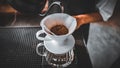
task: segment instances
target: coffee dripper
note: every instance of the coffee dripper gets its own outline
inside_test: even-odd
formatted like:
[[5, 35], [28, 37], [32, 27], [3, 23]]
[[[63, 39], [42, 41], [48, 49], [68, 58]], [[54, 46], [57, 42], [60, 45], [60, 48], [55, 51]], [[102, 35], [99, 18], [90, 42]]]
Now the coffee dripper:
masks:
[[[71, 64], [74, 58], [74, 54], [73, 50], [75, 42], [75, 40], [73, 36], [72, 35], [73, 32], [75, 31], [77, 23], [76, 24], [76, 19], [69, 15], [64, 13], [54, 13], [56, 14], [51, 14], [42, 19], [41, 23], [40, 24], [41, 28], [42, 26], [42, 30], [40, 30], [36, 33], [36, 37], [38, 40], [42, 40], [43, 42], [44, 43], [39, 43], [36, 48], [36, 51], [38, 55], [43, 56], [44, 56], [46, 60], [48, 63], [49, 64], [53, 66], [56, 66], [65, 67]], [[56, 25], [61, 25], [61, 24], [65, 26], [68, 30], [68, 33], [64, 35], [57, 35], [50, 31], [51, 28]], [[45, 48], [45, 51], [41, 53], [40, 51], [39, 53], [39, 48], [40, 48], [43, 47]], [[46, 35], [45, 37], [39, 36], [42, 34], [45, 33]]]

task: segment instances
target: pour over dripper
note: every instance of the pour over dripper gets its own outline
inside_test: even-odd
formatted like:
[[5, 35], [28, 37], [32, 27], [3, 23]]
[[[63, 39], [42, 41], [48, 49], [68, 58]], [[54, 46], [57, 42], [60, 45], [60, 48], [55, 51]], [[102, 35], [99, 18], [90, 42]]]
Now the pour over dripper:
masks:
[[[70, 43], [68, 39], [72, 34], [75, 30], [77, 25], [76, 19], [69, 15], [64, 13], [57, 13], [49, 15], [42, 19], [41, 23], [40, 21], [40, 25], [42, 28], [42, 30], [38, 31], [36, 34], [37, 39], [40, 40], [44, 41], [46, 47], [49, 51], [53, 51], [54, 50], [51, 50], [51, 46], [53, 49], [59, 50], [59, 48], [63, 47], [62, 50], [63, 48], [63, 52], [60, 53], [64, 53], [70, 50], [74, 45], [74, 43], [68, 44]], [[68, 33], [63, 35], [56, 35], [50, 31], [51, 28], [56, 25], [61, 25], [61, 24], [65, 26], [68, 30]], [[43, 33], [47, 34], [46, 35], [45, 37], [42, 37], [39, 35]], [[69, 48], [65, 49], [66, 47], [64, 49], [64, 45], [65, 45]], [[48, 42], [51, 44], [46, 44]], [[74, 38], [72, 38], [73, 40], [74, 42]], [[60, 51], [56, 51], [57, 53]], [[51, 45], [50, 47], [48, 46]], [[53, 53], [55, 53], [54, 51]], [[53, 45], [55, 46], [52, 46]]]

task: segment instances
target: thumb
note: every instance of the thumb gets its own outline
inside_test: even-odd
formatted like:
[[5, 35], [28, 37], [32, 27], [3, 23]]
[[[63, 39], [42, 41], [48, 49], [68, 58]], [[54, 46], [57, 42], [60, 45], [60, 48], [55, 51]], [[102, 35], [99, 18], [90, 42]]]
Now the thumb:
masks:
[[72, 16], [76, 19], [77, 23], [76, 29], [77, 29], [82, 25], [81, 18], [77, 16]]

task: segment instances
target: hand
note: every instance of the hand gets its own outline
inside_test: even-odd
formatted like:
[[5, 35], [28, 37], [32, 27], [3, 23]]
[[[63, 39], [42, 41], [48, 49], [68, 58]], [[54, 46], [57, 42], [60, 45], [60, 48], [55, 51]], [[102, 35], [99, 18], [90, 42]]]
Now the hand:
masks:
[[82, 25], [84, 24], [84, 15], [77, 15], [72, 17], [76, 18], [77, 24], [76, 30], [77, 29]]
[[46, 0], [45, 6], [44, 7], [42, 11], [41, 12], [41, 13], [45, 13], [48, 9], [48, 0]]
[[77, 26], [76, 29], [78, 29], [81, 25], [91, 23], [96, 23], [94, 22], [98, 23], [99, 21], [103, 21], [103, 19], [99, 12], [93, 12], [95, 13], [82, 14], [74, 16], [72, 17], [76, 18], [77, 22]]

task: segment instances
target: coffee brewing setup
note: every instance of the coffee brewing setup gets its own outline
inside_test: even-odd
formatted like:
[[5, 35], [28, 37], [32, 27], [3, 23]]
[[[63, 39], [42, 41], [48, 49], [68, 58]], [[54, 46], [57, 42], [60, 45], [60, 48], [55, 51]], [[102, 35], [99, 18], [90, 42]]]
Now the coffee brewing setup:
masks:
[[[43, 41], [43, 43], [39, 43], [36, 48], [36, 51], [38, 55], [43, 56], [44, 56], [49, 65], [51, 65], [57, 67], [66, 67], [71, 64], [74, 59], [74, 54], [73, 49], [75, 44], [75, 40], [73, 36], [72, 37], [72, 33], [75, 31], [77, 24], [76, 19], [69, 15], [64, 13], [52, 13], [54, 14], [50, 14], [46, 16], [41, 20], [40, 25], [42, 28], [42, 30], [39, 30], [36, 34], [36, 38], [39, 40]], [[51, 10], [51, 5], [54, 6], [54, 5], [58, 5], [60, 9], [61, 7], [60, 2], [58, 1], [56, 1], [52, 3], [49, 8], [47, 12], [49, 11], [50, 8]], [[44, 48], [45, 50], [41, 52], [39, 52], [39, 48]], [[45, 37], [39, 36], [42, 34], [46, 34], [46, 36]], [[45, 13], [44, 15], [46, 15]]]

